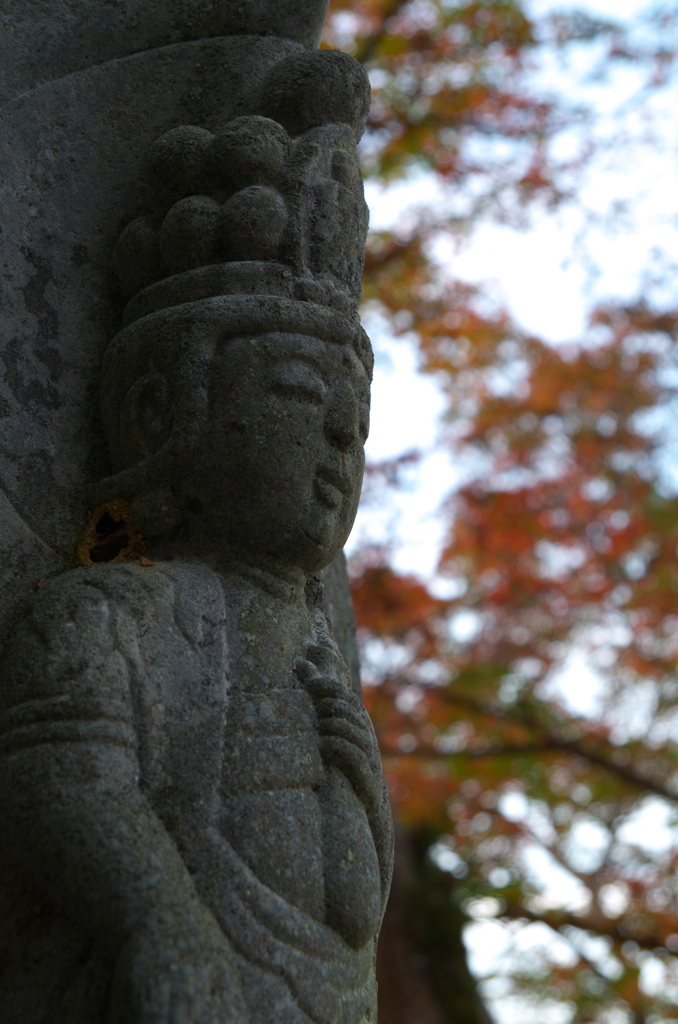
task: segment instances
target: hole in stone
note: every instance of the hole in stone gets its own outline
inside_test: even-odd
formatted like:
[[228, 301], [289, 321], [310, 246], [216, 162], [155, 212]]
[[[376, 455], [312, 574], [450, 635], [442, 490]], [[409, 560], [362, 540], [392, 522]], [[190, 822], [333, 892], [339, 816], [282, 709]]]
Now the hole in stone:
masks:
[[112, 517], [109, 511], [105, 511], [96, 524], [96, 533], [102, 540], [110, 537], [119, 530], [125, 526], [124, 520], [117, 520]]
[[115, 499], [103, 505], [99, 506], [90, 513], [78, 551], [81, 562], [86, 565], [101, 564], [116, 561], [138, 560], [145, 554], [147, 543], [133, 524], [128, 500]]
[[129, 534], [124, 531], [120, 531], [100, 543], [95, 545], [90, 549], [89, 554], [90, 560], [94, 563], [105, 563], [113, 560], [125, 549], [129, 546], [130, 540]]

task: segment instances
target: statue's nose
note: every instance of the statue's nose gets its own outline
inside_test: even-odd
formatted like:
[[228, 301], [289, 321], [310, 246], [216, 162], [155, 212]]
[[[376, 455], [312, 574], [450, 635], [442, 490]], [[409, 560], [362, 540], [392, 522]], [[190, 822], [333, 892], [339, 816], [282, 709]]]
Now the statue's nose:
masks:
[[349, 387], [339, 387], [328, 401], [325, 417], [325, 435], [331, 444], [343, 452], [347, 452], [359, 442], [359, 415], [358, 404]]

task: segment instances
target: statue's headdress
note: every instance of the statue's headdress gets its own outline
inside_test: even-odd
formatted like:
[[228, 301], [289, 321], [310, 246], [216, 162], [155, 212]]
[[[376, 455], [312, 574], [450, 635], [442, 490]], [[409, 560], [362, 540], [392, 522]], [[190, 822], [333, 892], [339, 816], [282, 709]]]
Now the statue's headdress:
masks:
[[[371, 376], [372, 350], [358, 317], [367, 217], [357, 151], [369, 109], [369, 83], [362, 65], [341, 51], [298, 52], [274, 64], [265, 75], [255, 114], [239, 117], [213, 132], [197, 126], [179, 126], [152, 144], [146, 164], [147, 194], [146, 211], [123, 230], [114, 252], [114, 267], [126, 302], [122, 327], [108, 346], [102, 370], [102, 411], [116, 474], [97, 487], [98, 500], [108, 500], [109, 493], [130, 492], [168, 480], [181, 451], [190, 455], [201, 434], [210, 375], [204, 371], [216, 344], [234, 337], [301, 334], [352, 347]], [[133, 424], [127, 422], [137, 391], [155, 380], [172, 381], [174, 416], [182, 425], [162, 449], [139, 461]]]
[[261, 332], [261, 310], [267, 307], [273, 312], [268, 330], [277, 330], [275, 308], [286, 309], [282, 319], [289, 323], [293, 305], [299, 304], [300, 328], [309, 318], [309, 306], [318, 307], [321, 323], [333, 319], [353, 325], [361, 359], [371, 361], [367, 343], [357, 323], [367, 219], [356, 144], [363, 132], [369, 108], [369, 84], [362, 66], [347, 54], [329, 50], [294, 54], [274, 65], [264, 79], [256, 115], [238, 117], [214, 132], [193, 126], [181, 126], [165, 134], [152, 145], [146, 165], [148, 210], [124, 229], [115, 249], [114, 264], [127, 302], [123, 316], [123, 327], [170, 308], [227, 295], [245, 314], [249, 307], [254, 327]]

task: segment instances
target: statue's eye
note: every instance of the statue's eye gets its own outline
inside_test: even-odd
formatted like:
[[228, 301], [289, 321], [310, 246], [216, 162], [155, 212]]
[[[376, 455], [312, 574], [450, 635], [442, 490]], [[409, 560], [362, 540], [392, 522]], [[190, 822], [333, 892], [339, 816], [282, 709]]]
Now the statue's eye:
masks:
[[325, 396], [325, 386], [321, 378], [308, 364], [299, 362], [288, 362], [277, 366], [273, 372], [270, 382], [270, 389], [277, 394], [300, 401], [322, 404]]

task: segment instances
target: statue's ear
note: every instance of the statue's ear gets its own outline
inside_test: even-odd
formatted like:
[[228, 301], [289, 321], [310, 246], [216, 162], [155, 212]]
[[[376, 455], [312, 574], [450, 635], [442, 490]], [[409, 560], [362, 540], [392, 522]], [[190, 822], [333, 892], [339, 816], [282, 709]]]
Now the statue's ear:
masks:
[[168, 439], [171, 432], [173, 407], [171, 391], [166, 378], [156, 373], [149, 373], [135, 382], [126, 395], [121, 409], [120, 436], [124, 448], [123, 461], [128, 464], [144, 459], [158, 451]]

